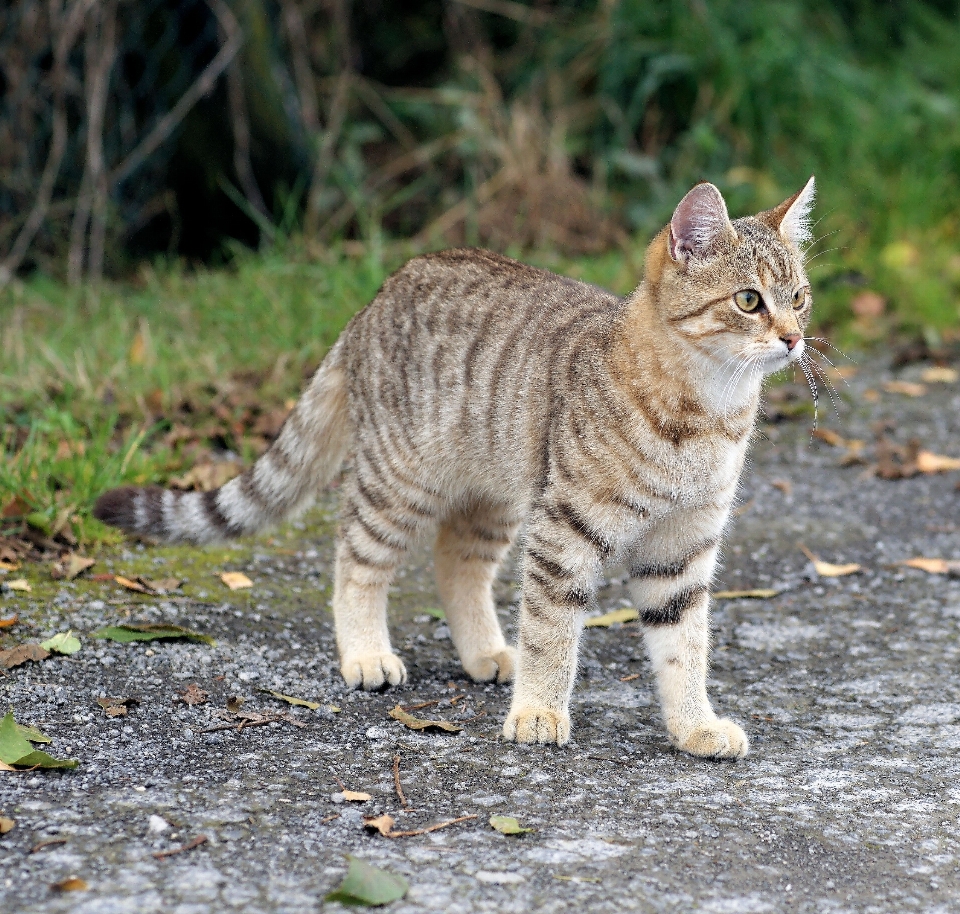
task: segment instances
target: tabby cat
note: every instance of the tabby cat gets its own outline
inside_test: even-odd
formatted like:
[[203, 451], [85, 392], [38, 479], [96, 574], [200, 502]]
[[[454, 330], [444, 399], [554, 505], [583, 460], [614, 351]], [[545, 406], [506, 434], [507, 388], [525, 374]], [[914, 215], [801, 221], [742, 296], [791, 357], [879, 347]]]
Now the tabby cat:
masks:
[[[200, 493], [124, 487], [101, 495], [94, 513], [106, 523], [165, 541], [206, 542], [253, 533], [301, 508], [346, 462], [332, 604], [342, 673], [349, 686], [374, 689], [406, 681], [405, 666], [391, 648], [386, 615], [388, 587], [413, 543], [433, 530], [438, 588], [462, 666], [476, 681], [517, 681], [503, 733], [510, 741], [566, 744], [570, 736], [569, 706], [584, 615], [605, 562], [626, 562], [670, 737], [680, 749], [699, 756], [738, 757], [747, 753], [748, 739], [736, 722], [716, 717], [707, 695], [709, 588], [758, 408], [762, 378], [800, 359], [812, 302], [803, 259], [814, 192], [814, 179], [777, 208], [731, 222], [721, 193], [709, 182], [694, 186], [647, 249], [644, 280], [627, 298], [484, 251], [456, 250], [416, 257], [387, 279], [374, 301], [354, 317], [309, 383], [273, 445], [253, 467], [215, 492]], [[518, 649], [505, 644], [491, 593], [491, 581], [522, 525], [524, 529]]]

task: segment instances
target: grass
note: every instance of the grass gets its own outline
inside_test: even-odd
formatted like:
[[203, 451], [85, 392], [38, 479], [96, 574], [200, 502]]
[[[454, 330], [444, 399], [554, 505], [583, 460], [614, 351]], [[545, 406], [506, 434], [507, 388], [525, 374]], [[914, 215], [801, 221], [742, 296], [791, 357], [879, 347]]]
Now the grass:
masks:
[[[0, 510], [11, 516], [0, 522], [0, 536], [27, 527], [62, 543], [86, 545], [110, 541], [112, 534], [89, 515], [97, 494], [119, 484], [166, 483], [196, 464], [228, 456], [249, 463], [267, 444], [271, 417], [282, 414], [352, 315], [373, 297], [382, 280], [411, 253], [397, 249], [353, 255], [334, 250], [323, 262], [308, 259], [291, 246], [284, 250], [238, 255], [230, 267], [190, 271], [176, 264], [143, 268], [133, 282], [76, 290], [40, 276], [0, 294], [3, 366], [0, 376], [3, 452], [0, 468]], [[815, 331], [844, 346], [881, 345], [894, 334], [924, 334], [932, 343], [957, 334], [960, 264], [951, 232], [906, 236], [879, 249], [852, 237], [851, 244], [814, 260]], [[575, 259], [543, 251], [527, 256], [528, 261], [626, 294], [641, 277], [644, 240], [636, 239], [623, 250]], [[889, 305], [884, 316], [867, 319], [851, 315], [850, 300], [867, 287], [887, 297]]]

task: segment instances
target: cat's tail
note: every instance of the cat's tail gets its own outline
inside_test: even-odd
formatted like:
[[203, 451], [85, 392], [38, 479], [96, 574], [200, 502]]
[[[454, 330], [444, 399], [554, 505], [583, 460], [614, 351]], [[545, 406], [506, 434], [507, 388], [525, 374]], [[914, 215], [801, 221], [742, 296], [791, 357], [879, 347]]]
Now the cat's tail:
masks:
[[121, 487], [102, 494], [96, 503], [93, 514], [104, 523], [166, 542], [205, 543], [253, 533], [282, 520], [309, 504], [315, 494], [337, 473], [349, 449], [351, 433], [347, 404], [347, 388], [339, 342], [328, 354], [289, 415], [273, 445], [252, 467], [217, 490], [206, 492], [184, 492], [156, 487]]

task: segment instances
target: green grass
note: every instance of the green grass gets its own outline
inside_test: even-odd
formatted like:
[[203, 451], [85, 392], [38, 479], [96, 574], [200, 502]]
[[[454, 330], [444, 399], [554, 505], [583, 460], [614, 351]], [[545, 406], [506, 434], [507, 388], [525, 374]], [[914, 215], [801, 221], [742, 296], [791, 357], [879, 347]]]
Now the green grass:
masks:
[[[256, 432], [256, 418], [288, 405], [352, 315], [372, 298], [385, 276], [411, 253], [399, 249], [356, 257], [333, 251], [324, 262], [309, 261], [291, 246], [288, 250], [238, 256], [229, 268], [189, 271], [175, 264], [142, 269], [135, 281], [79, 291], [40, 277], [0, 294], [3, 363], [0, 384], [4, 460], [0, 466], [0, 510], [19, 497], [17, 517], [0, 523], [0, 535], [25, 522], [43, 533], [90, 544], [110, 538], [109, 532], [89, 516], [97, 494], [121, 483], [165, 483], [212, 453], [227, 449], [249, 463], [266, 443]], [[960, 267], [951, 232], [911, 235], [879, 249], [853, 237], [849, 246], [814, 260], [815, 331], [844, 346], [882, 343], [892, 335], [922, 333], [934, 340], [957, 333]], [[531, 262], [626, 294], [641, 277], [644, 240], [637, 239], [624, 250], [582, 259], [541, 252], [525, 257]], [[868, 322], [851, 317], [850, 299], [865, 287], [889, 297], [888, 314]]]

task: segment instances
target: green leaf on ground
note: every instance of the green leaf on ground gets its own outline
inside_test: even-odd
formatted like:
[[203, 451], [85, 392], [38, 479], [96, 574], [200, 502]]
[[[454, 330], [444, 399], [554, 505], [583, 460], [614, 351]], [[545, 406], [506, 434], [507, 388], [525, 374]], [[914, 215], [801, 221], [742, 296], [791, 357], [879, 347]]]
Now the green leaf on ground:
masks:
[[211, 637], [177, 625], [153, 623], [124, 623], [114, 626], [109, 626], [99, 631], [94, 633], [94, 637], [103, 638], [121, 643], [182, 638], [205, 643], [211, 646], [215, 645], [215, 640]]
[[48, 651], [54, 652], [65, 655], [71, 655], [77, 652], [81, 649], [81, 643], [78, 638], [73, 636], [72, 631], [64, 633], [58, 633], [46, 641], [41, 643], [41, 647]]
[[446, 620], [446, 616], [444, 610], [436, 607], [428, 607], [423, 609], [424, 613], [433, 617], [439, 620]]
[[33, 727], [20, 724], [16, 724], [17, 731], [26, 739], [31, 742], [45, 744], [51, 743], [52, 739]]
[[35, 750], [17, 726], [11, 711], [0, 722], [0, 762], [7, 766], [18, 766], [26, 768], [76, 768], [79, 763], [75, 760], [58, 760], [39, 750]]
[[489, 824], [497, 831], [505, 835], [516, 835], [534, 832], [535, 828], [521, 827], [517, 819], [510, 816], [494, 815], [489, 818]]
[[441, 720], [430, 720], [417, 718], [407, 712], [398, 704], [398, 705], [388, 712], [390, 717], [401, 722], [410, 729], [415, 730], [424, 730], [430, 728], [435, 728], [454, 733], [459, 732], [463, 729], [455, 724]]
[[346, 876], [340, 886], [326, 896], [326, 901], [337, 901], [349, 905], [380, 906], [387, 905], [404, 897], [409, 889], [409, 883], [403, 878], [375, 867], [353, 856], [348, 856], [349, 866]]
[[614, 624], [636, 621], [639, 617], [638, 610], [631, 608], [624, 608], [611, 611], [600, 616], [589, 618], [584, 622], [584, 627], [609, 627]]
[[321, 707], [320, 703], [286, 695], [266, 688], [260, 688], [258, 691], [266, 694], [295, 706], [300, 706], [315, 710]]

